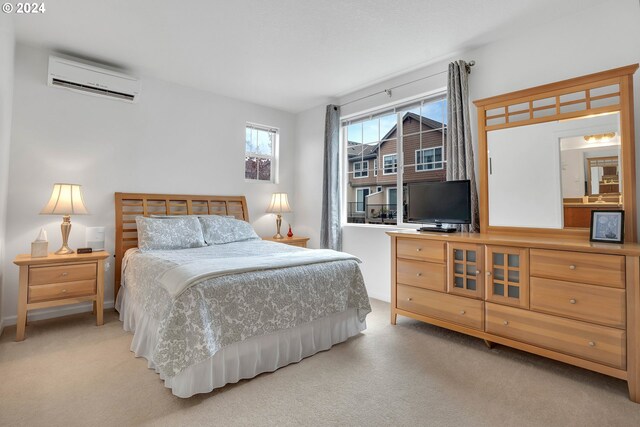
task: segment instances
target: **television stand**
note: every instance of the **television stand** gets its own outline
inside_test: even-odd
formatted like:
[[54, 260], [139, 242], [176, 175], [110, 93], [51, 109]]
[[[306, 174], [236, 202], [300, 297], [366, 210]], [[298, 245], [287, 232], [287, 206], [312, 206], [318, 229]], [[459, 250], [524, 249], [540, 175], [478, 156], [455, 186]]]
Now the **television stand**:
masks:
[[421, 227], [416, 231], [423, 232], [436, 232], [449, 233], [456, 232], [457, 230], [457, 226], [453, 225], [448, 225], [436, 224], [438, 225], [425, 226]]

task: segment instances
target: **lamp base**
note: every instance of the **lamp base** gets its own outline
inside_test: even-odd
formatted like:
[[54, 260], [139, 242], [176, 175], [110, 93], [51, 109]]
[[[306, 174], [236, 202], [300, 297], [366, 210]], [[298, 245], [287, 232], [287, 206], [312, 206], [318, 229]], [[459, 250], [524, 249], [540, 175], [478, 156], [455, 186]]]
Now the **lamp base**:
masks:
[[284, 236], [279, 233], [278, 233], [272, 237], [274, 238], [272, 239], [284, 239]]
[[74, 252], [68, 245], [68, 238], [70, 233], [71, 227], [70, 216], [68, 215], [63, 216], [63, 221], [61, 225], [62, 240], [63, 240], [61, 248], [54, 253], [57, 255], [62, 255], [73, 254]]
[[63, 255], [72, 254], [76, 252], [70, 248], [66, 245], [63, 245], [60, 249], [55, 252], [55, 255]]

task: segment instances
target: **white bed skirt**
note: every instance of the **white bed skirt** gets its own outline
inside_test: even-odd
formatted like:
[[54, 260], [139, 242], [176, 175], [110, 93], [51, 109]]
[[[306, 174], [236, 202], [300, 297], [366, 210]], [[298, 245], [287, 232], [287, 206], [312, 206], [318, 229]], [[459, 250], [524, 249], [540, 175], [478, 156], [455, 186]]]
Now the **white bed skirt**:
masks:
[[[284, 330], [269, 335], [253, 337], [223, 348], [210, 358], [188, 368], [172, 378], [160, 377], [176, 396], [186, 398], [199, 393], [207, 393], [226, 384], [254, 377], [265, 372], [272, 372], [291, 363], [297, 362], [320, 351], [327, 350], [335, 344], [342, 342], [366, 329], [366, 321], [359, 322], [355, 307], [297, 327]], [[118, 295], [117, 307], [124, 329], [134, 333], [130, 349], [139, 357], [144, 357], [148, 362], [148, 367], [159, 373], [154, 364], [152, 358], [157, 340], [158, 322], [138, 307], [131, 298], [127, 298], [127, 289], [123, 286]]]

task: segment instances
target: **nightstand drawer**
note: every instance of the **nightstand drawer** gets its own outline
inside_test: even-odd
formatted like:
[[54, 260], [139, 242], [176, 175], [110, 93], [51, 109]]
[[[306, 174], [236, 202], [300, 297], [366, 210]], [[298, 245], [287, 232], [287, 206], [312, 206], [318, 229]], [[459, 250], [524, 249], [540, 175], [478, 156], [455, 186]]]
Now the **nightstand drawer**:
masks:
[[96, 263], [86, 263], [82, 264], [73, 264], [57, 266], [37, 267], [31, 267], [29, 270], [29, 285], [40, 285], [53, 283], [70, 282], [84, 280], [95, 279], [97, 274], [96, 270], [97, 266]]
[[28, 303], [33, 303], [37, 302], [71, 298], [83, 296], [96, 295], [96, 279], [92, 280], [86, 280], [70, 282], [38, 285], [32, 286], [30, 285], [28, 289]]

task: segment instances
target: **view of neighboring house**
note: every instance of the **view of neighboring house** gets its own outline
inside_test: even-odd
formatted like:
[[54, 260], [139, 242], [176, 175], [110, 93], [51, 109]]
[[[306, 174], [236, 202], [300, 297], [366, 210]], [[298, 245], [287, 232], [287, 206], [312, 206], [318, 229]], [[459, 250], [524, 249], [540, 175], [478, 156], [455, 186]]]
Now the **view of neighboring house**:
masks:
[[[366, 144], [349, 141], [347, 149], [349, 165], [347, 197], [348, 202], [347, 223], [369, 223], [396, 224], [398, 195], [397, 190], [398, 159], [397, 126], [393, 126], [376, 144]], [[402, 187], [405, 195], [407, 186], [412, 183], [434, 181], [444, 181], [446, 174], [446, 163], [444, 159], [446, 128], [442, 123], [407, 111], [402, 117], [403, 148], [404, 168], [402, 179]], [[404, 210], [408, 202], [405, 196], [403, 202]]]

